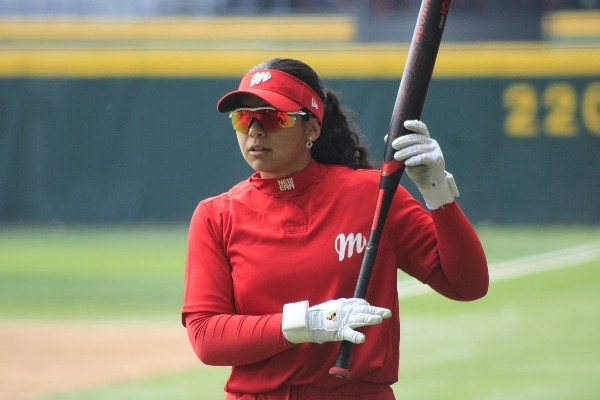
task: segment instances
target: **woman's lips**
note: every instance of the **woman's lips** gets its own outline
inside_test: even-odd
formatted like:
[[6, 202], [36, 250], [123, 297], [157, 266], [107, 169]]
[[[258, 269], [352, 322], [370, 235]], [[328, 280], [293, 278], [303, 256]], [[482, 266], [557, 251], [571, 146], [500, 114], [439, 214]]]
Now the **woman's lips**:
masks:
[[266, 147], [259, 145], [253, 145], [248, 148], [248, 152], [253, 155], [258, 155], [263, 154], [269, 151], [270, 151], [270, 149]]

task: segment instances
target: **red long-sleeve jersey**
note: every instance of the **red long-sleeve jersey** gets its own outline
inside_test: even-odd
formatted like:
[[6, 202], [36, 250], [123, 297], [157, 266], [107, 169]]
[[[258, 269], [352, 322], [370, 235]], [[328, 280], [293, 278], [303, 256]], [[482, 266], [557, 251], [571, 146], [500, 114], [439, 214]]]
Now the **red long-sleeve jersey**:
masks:
[[[329, 376], [328, 369], [334, 365], [340, 342], [322, 344], [306, 343], [293, 345], [284, 338], [281, 331], [282, 308], [284, 304], [305, 300], [314, 305], [333, 299], [353, 296], [362, 258], [370, 232], [378, 194], [379, 170], [354, 170], [344, 167], [319, 164], [313, 161], [305, 170], [283, 179], [261, 179], [257, 173], [224, 194], [200, 202], [190, 223], [184, 302], [182, 316], [195, 352], [206, 364], [234, 366], [224, 390], [232, 392], [255, 393], [270, 391], [284, 385], [338, 386], [348, 382]], [[367, 382], [393, 384], [398, 377], [400, 335], [397, 284], [397, 268], [402, 270], [446, 296], [458, 300], [474, 300], [486, 294], [488, 286], [488, 273], [485, 255], [475, 232], [456, 202], [429, 213], [401, 185], [397, 191], [383, 231], [366, 299], [372, 304], [392, 310], [393, 316], [379, 325], [360, 329], [367, 337], [365, 343], [353, 347], [351, 363], [352, 379]]]

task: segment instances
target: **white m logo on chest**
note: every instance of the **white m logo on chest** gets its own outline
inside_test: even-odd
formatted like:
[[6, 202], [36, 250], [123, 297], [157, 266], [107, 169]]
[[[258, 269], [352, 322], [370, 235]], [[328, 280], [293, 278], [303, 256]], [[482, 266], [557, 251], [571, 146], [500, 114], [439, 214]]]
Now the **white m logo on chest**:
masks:
[[360, 233], [356, 234], [351, 233], [347, 236], [344, 234], [340, 234], [336, 237], [335, 244], [335, 249], [338, 255], [339, 261], [343, 261], [346, 257], [351, 258], [355, 251], [358, 254], [362, 253], [365, 249], [367, 244], [366, 238]]

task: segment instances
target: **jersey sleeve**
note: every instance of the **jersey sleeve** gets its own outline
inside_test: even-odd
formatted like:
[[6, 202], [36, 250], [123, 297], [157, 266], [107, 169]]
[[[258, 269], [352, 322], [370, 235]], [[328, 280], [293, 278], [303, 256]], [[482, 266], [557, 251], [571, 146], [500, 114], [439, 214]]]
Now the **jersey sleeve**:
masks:
[[241, 365], [260, 361], [294, 346], [283, 337], [281, 330], [281, 314], [258, 316], [236, 315], [233, 285], [230, 266], [227, 260], [226, 253], [227, 209], [204, 202], [197, 207], [192, 218], [189, 230], [182, 321], [187, 330], [193, 349], [202, 362], [212, 365]]
[[433, 211], [428, 211], [400, 185], [392, 207], [389, 237], [395, 252], [398, 268], [431, 287], [444, 296], [452, 299], [466, 301], [483, 297], [487, 292], [489, 282], [487, 262], [482, 246], [474, 229], [456, 201]]
[[427, 284], [435, 290], [445, 296], [457, 300], [466, 301], [475, 300], [484, 296], [487, 292], [489, 284], [489, 276], [487, 262], [483, 248], [475, 231], [456, 201], [431, 212], [435, 227], [439, 257], [439, 264], [432, 272], [427, 279]]
[[254, 316], [202, 313], [185, 313], [185, 322], [190, 342], [198, 358], [207, 365], [224, 366], [237, 366], [255, 363], [264, 360], [294, 346], [284, 338], [281, 328], [282, 314], [277, 314], [261, 316]]
[[399, 185], [392, 204], [384, 232], [387, 243], [395, 257], [396, 266], [409, 275], [424, 283], [433, 270], [439, 265], [435, 227], [431, 215], [424, 208], [422, 204], [418, 201], [403, 187]]

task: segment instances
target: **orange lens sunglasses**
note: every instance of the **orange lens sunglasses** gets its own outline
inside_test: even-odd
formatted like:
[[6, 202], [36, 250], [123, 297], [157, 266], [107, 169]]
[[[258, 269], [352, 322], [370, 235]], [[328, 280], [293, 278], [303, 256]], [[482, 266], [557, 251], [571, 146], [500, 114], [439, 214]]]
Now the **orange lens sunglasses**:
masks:
[[259, 108], [249, 108], [237, 109], [230, 113], [229, 117], [232, 121], [233, 128], [238, 132], [243, 134], [247, 134], [254, 119], [260, 123], [265, 132], [270, 133], [277, 131], [284, 128], [292, 128], [295, 124], [297, 115], [307, 115], [305, 111], [287, 112], [280, 111], [270, 107], [263, 107]]

